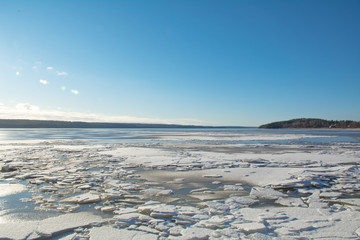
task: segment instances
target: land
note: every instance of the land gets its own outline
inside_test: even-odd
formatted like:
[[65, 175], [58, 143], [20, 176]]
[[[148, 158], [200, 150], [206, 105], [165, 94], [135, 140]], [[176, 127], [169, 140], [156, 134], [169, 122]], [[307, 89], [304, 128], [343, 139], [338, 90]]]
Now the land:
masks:
[[301, 118], [299, 119], [295, 119], [284, 121], [274, 122], [267, 124], [261, 125], [260, 128], [268, 128], [272, 129], [285, 128], [336, 128], [345, 129], [360, 128], [360, 122], [348, 120], [337, 121], [335, 120], [328, 120], [309, 118]]
[[201, 128], [205, 126], [186, 125], [168, 124], [154, 124], [132, 123], [117, 123], [95, 122], [68, 121], [39, 120], [17, 119], [0, 119], [0, 128]]
[[[360, 146], [358, 142], [337, 142], [320, 145], [314, 145], [304, 142], [286, 144], [282, 141], [323, 137], [328, 138], [335, 137], [301, 134], [228, 132], [230, 131], [196, 132], [162, 132], [154, 129], [150, 134], [159, 136], [155, 142], [146, 130], [147, 138], [140, 141], [111, 144], [89, 144], [89, 140], [43, 140], [7, 142], [0, 143], [0, 232], [0, 239], [136, 239], [302, 239], [360, 239]], [[241, 141], [255, 141], [248, 143], [235, 143]]]
[[247, 128], [240, 126], [214, 126], [192, 125], [170, 124], [163, 124], [141, 123], [120, 123], [98, 122], [93, 122], [71, 121], [42, 120], [18, 119], [0, 119], [0, 128]]

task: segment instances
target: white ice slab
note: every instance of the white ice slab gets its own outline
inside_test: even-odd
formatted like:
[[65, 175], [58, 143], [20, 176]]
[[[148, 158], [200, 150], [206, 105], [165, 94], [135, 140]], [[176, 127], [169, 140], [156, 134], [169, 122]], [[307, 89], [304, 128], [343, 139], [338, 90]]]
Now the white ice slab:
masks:
[[30, 239], [42, 237], [49, 237], [54, 236], [60, 233], [70, 231], [76, 228], [81, 227], [87, 226], [93, 223], [100, 223], [104, 221], [100, 216], [96, 216], [90, 213], [83, 212], [79, 213], [72, 213], [46, 219], [39, 221], [28, 221], [17, 223], [6, 223], [0, 224], [0, 239]]
[[25, 185], [21, 184], [0, 184], [0, 197], [4, 197], [4, 196], [16, 194], [27, 190], [27, 187]]
[[101, 200], [100, 195], [91, 193], [89, 193], [91, 192], [87, 193], [71, 197], [62, 200], [59, 202], [68, 203], [77, 203], [81, 204], [92, 203], [100, 202]]

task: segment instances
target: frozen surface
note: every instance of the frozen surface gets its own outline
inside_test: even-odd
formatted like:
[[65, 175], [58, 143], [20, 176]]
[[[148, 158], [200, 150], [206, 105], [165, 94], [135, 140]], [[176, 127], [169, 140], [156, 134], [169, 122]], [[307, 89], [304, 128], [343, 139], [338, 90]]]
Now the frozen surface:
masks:
[[4, 197], [5, 196], [14, 194], [25, 191], [27, 189], [25, 185], [21, 184], [1, 184], [0, 182], [0, 197]]
[[[86, 140], [71, 135], [70, 139], [58, 137], [70, 134], [46, 133], [53, 138], [9, 141], [2, 139], [0, 146], [0, 239], [34, 239], [55, 237], [59, 239], [273, 239], [360, 239], [360, 172], [359, 167], [360, 153], [359, 132], [308, 131], [298, 132], [234, 130], [174, 130], [114, 131], [112, 140], [109, 130], [104, 131], [108, 143], [99, 144], [99, 139], [90, 139], [83, 129], [80, 135], [87, 135]], [[119, 141], [119, 134], [132, 139]], [[95, 133], [102, 136], [101, 129]], [[117, 139], [118, 143], [109, 143]], [[135, 133], [138, 138], [130, 136]]]

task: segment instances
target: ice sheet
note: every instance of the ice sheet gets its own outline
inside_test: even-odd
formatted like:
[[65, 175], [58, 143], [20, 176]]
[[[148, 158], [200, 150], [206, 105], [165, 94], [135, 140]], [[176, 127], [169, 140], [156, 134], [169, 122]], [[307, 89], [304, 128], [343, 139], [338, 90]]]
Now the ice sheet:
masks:
[[[23, 205], [36, 206], [34, 211], [47, 212], [51, 211], [63, 213], [58, 217], [30, 221], [19, 218], [20, 225], [2, 221], [7, 226], [20, 229], [11, 237], [12, 232], [0, 231], [0, 235], [12, 239], [47, 237], [62, 233], [65, 238], [95, 238], [118, 236], [167, 239], [268, 239], [291, 239], [295, 238], [324, 239], [358, 239], [360, 232], [359, 198], [360, 194], [360, 145], [355, 142], [328, 142], [315, 145], [305, 142], [275, 142], [283, 140], [320, 137], [311, 134], [252, 133], [224, 131], [218, 132], [206, 131], [200, 132], [160, 131], [145, 131], [149, 141], [117, 144], [89, 144], [85, 141], [61, 139], [27, 143], [5, 143], [0, 148], [0, 197], [17, 196], [16, 193], [26, 193], [32, 197], [21, 199]], [[93, 224], [78, 214], [79, 222], [67, 220], [71, 212], [88, 216], [98, 224]], [[0, 219], [8, 213], [15, 209], [1, 209]], [[255, 141], [254, 143], [230, 143], [227, 141]], [[270, 143], [260, 144], [256, 142], [264, 140], [275, 141]], [[92, 213], [106, 217], [106, 221]]]

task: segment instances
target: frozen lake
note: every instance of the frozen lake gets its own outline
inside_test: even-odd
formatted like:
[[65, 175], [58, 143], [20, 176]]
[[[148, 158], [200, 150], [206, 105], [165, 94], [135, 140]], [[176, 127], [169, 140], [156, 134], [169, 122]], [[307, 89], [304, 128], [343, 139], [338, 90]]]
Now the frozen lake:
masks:
[[[275, 129], [243, 128], [217, 128], [183, 129], [173, 129], [131, 128], [129, 129], [0, 129], [0, 142], [24, 140], [54, 140], [58, 139], [67, 140], [91, 140], [100, 141], [103, 143], [122, 143], [136, 140], [140, 141], [144, 140], [159, 141], [164, 140], [163, 136], [187, 136], [191, 137], [183, 141], [207, 141], [203, 138], [196, 138], [196, 136], [220, 137], [212, 140], [226, 143], [232, 140], [238, 144], [260, 142], [283, 143], [305, 143], [303, 142], [314, 143], [343, 142], [360, 142], [360, 130], [353, 130], [315, 129], [311, 130], [305, 129]], [[268, 136], [279, 136], [272, 139]], [[171, 139], [164, 139], [170, 142]], [[294, 137], [289, 137], [290, 134]]]
[[35, 239], [40, 238], [73, 239], [85, 238], [96, 239], [132, 238], [155, 239], [358, 239], [360, 235], [360, 131], [327, 129], [315, 130], [272, 130], [252, 128], [214, 128], [210, 129], [0, 129], [0, 239]]

